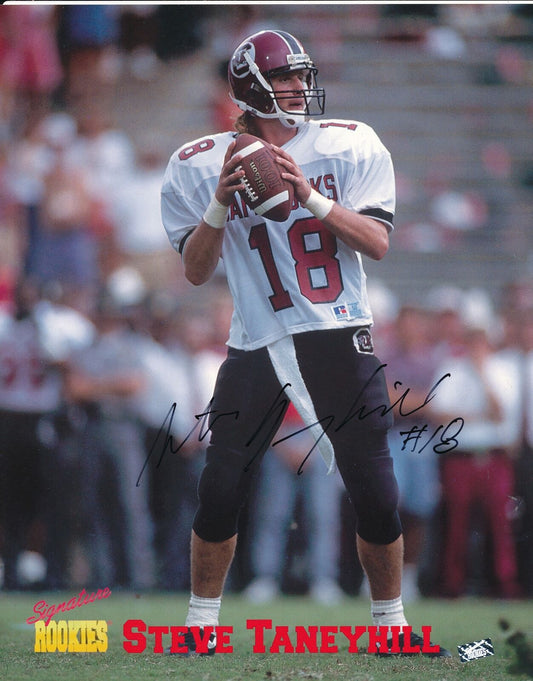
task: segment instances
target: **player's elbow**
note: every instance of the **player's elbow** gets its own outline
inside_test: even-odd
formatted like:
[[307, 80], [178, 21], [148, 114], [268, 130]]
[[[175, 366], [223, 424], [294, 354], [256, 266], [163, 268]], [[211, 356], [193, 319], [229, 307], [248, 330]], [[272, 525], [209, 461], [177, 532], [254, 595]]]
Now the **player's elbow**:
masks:
[[376, 249], [375, 253], [373, 257], [374, 260], [378, 261], [385, 257], [387, 253], [389, 248], [389, 244], [387, 242], [386, 244], [380, 245], [380, 247]]
[[188, 282], [195, 286], [200, 286], [209, 280], [214, 269], [211, 263], [203, 257], [199, 257], [197, 253], [194, 252], [190, 249], [186, 248], [183, 254], [184, 274]]
[[387, 253], [389, 249], [389, 241], [388, 234], [384, 233], [374, 240], [367, 254], [371, 259], [378, 261], [382, 259]]
[[201, 223], [200, 227], [195, 229], [186, 243], [182, 252], [182, 257], [185, 276], [188, 281], [195, 286], [199, 286], [205, 283], [211, 278], [215, 271], [219, 261], [221, 254], [223, 231], [214, 229]]
[[389, 232], [387, 227], [384, 223], [373, 218], [362, 216], [358, 216], [362, 221], [363, 232], [361, 241], [358, 250], [371, 259], [378, 261], [382, 259], [388, 251], [389, 247]]
[[204, 260], [197, 261], [193, 259], [189, 262], [185, 261], [184, 273], [187, 280], [194, 286], [201, 286], [210, 280], [215, 271], [217, 265], [217, 261], [202, 261]]
[[185, 276], [188, 282], [195, 286], [201, 286], [209, 280], [210, 276], [204, 272], [194, 268], [189, 269], [185, 268]]

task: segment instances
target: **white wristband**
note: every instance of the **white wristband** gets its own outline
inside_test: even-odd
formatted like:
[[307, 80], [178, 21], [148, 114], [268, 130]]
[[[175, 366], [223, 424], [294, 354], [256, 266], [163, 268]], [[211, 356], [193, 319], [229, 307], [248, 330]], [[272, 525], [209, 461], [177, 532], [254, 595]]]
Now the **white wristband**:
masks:
[[223, 229], [225, 226], [228, 208], [228, 207], [221, 204], [214, 195], [203, 216], [203, 221], [210, 226], [216, 229]]
[[311, 189], [310, 195], [307, 201], [302, 205], [316, 217], [321, 220], [327, 216], [333, 207], [334, 201], [324, 196], [314, 189]]

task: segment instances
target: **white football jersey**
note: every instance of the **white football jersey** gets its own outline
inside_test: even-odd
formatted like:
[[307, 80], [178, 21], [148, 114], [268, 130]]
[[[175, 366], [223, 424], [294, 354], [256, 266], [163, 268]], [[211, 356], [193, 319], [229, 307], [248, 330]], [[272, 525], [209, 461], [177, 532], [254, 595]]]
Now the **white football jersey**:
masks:
[[[229, 285], [234, 301], [234, 311], [228, 344], [236, 349], [251, 350], [265, 346], [287, 335], [306, 331], [372, 324], [372, 317], [367, 295], [361, 255], [336, 238], [321, 222], [295, 200], [289, 219], [282, 223], [271, 221], [250, 211], [237, 193], [229, 209], [222, 249], [222, 256]], [[381, 220], [391, 230], [395, 204], [394, 173], [390, 155], [372, 128], [361, 122], [338, 120], [307, 121], [284, 147], [300, 167], [313, 188], [347, 208]], [[225, 153], [236, 133], [226, 132], [202, 138], [184, 145], [175, 152], [169, 162], [162, 187], [162, 219], [171, 243], [176, 250], [182, 253], [188, 235], [199, 223], [216, 189]]]

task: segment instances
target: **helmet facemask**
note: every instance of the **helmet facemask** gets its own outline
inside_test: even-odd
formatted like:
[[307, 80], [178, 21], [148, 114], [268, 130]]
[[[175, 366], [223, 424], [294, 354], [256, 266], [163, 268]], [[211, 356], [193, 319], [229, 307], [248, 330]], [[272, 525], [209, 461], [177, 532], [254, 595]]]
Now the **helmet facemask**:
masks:
[[[298, 119], [295, 125], [299, 125], [309, 117], [324, 114], [325, 94], [323, 89], [317, 87], [316, 80], [317, 69], [313, 66], [309, 66], [305, 68], [306, 73], [305, 77], [302, 81], [302, 88], [297, 90], [289, 90], [285, 92], [274, 92], [274, 88], [272, 84], [272, 78], [276, 76], [283, 75], [283, 73], [298, 72], [302, 68], [278, 69], [266, 74], [266, 78], [269, 87], [267, 92], [272, 101], [275, 114], [286, 125], [288, 121], [296, 116]], [[304, 99], [304, 106], [301, 112], [290, 107], [291, 101]]]

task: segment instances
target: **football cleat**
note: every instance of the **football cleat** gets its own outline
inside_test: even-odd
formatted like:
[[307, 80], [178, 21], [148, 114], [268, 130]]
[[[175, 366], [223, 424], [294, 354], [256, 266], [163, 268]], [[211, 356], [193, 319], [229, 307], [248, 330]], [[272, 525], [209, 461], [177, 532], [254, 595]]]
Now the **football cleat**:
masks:
[[425, 642], [423, 637], [411, 631], [409, 634], [409, 641], [405, 641], [405, 633], [399, 634], [398, 640], [400, 651], [398, 652], [382, 651], [378, 650], [375, 654], [379, 657], [401, 657], [422, 655], [426, 657], [443, 657], [448, 658], [452, 657], [451, 653], [446, 649], [441, 646], [437, 646], [431, 642], [429, 646], [435, 649], [429, 652], [423, 652]]
[[197, 651], [197, 645], [198, 639], [204, 641], [204, 629], [200, 627], [197, 627], [198, 631], [196, 638], [190, 628], [184, 635], [184, 641], [180, 649], [187, 649], [173, 652], [171, 647], [167, 647], [165, 650], [165, 654], [183, 657], [211, 656], [215, 654], [216, 650], [216, 635], [213, 630], [210, 635], [206, 645], [202, 645], [200, 651]]

